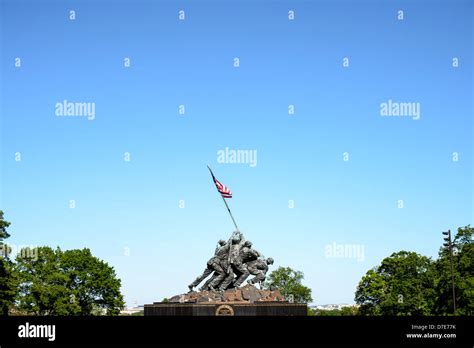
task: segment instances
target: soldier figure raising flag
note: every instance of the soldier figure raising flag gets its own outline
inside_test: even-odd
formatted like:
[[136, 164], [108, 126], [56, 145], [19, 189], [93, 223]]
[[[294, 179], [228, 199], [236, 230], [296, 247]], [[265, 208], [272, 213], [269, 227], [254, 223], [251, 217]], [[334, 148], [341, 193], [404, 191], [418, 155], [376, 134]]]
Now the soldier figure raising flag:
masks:
[[205, 283], [201, 290], [213, 290], [224, 291], [230, 287], [239, 287], [251, 273], [256, 277], [248, 282], [252, 284], [257, 283], [262, 284], [265, 279], [265, 275], [268, 270], [268, 264], [273, 264], [273, 258], [264, 259], [260, 253], [253, 249], [251, 249], [252, 243], [246, 240], [240, 231], [225, 199], [232, 198], [232, 193], [230, 189], [217, 180], [209, 166], [208, 167], [215, 185], [223, 200], [236, 229], [232, 234], [227, 243], [222, 240], [219, 243], [214, 255], [208, 262], [206, 268], [201, 276], [197, 277], [195, 281], [189, 285], [190, 291], [202, 281], [210, 275], [213, 274], [211, 278]]

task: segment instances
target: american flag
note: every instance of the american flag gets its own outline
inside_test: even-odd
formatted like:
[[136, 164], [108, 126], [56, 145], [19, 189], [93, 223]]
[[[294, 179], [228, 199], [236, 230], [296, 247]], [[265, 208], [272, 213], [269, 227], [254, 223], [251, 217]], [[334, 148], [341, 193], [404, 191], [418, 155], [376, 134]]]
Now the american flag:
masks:
[[232, 198], [232, 193], [229, 188], [224, 185], [221, 183], [212, 175], [213, 177], [213, 179], [217, 189], [222, 196], [222, 197], [227, 198]]

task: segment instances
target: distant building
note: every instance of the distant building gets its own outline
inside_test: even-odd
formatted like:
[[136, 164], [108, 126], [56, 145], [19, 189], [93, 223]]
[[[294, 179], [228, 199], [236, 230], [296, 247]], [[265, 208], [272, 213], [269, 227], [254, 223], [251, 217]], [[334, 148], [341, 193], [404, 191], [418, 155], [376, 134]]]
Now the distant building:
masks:
[[121, 315], [132, 315], [136, 313], [143, 312], [144, 310], [144, 306], [142, 305], [132, 307], [128, 307], [121, 311], [120, 314]]
[[342, 308], [353, 307], [357, 308], [360, 306], [356, 304], [326, 304], [324, 305], [316, 305], [310, 306], [310, 308], [318, 310], [341, 310]]

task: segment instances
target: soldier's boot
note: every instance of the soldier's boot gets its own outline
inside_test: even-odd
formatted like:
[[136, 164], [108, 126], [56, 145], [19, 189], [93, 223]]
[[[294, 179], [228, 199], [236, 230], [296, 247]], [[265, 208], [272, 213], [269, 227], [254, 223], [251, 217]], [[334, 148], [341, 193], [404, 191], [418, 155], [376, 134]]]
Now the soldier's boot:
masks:
[[193, 291], [193, 288], [197, 286], [199, 283], [197, 282], [197, 278], [195, 281], [188, 285], [189, 290], [192, 291]]
[[202, 280], [201, 277], [198, 277], [197, 279], [190, 284], [189, 283], [188, 287], [190, 290], [191, 292], [195, 286], [196, 287]]
[[202, 274], [196, 278], [194, 282], [192, 282], [188, 287], [192, 292], [192, 288], [193, 288], [197, 286], [214, 271], [211, 268], [207, 267]]

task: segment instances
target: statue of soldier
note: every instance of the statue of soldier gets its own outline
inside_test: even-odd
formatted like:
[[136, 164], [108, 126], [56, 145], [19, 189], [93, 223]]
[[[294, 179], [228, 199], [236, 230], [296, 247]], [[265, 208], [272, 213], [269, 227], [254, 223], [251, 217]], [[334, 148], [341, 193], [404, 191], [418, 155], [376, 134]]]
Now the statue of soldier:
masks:
[[193, 292], [193, 288], [203, 281], [207, 277], [214, 272], [221, 276], [221, 279], [225, 278], [226, 274], [225, 270], [222, 268], [221, 264], [220, 259], [228, 254], [229, 245], [223, 240], [219, 240], [218, 244], [216, 248], [214, 256], [207, 262], [207, 266], [203, 273], [194, 280], [188, 287]]
[[219, 286], [219, 291], [225, 291], [233, 281], [235, 273], [236, 272], [239, 274], [245, 273], [246, 269], [242, 262], [240, 255], [240, 251], [242, 247], [245, 242], [243, 235], [240, 231], [236, 231], [232, 234], [230, 242], [228, 259], [227, 268], [227, 276], [222, 282]]
[[262, 284], [265, 280], [266, 274], [268, 271], [268, 265], [270, 265], [274, 263], [273, 259], [269, 257], [270, 258], [264, 259], [258, 259], [254, 261], [247, 263], [247, 269], [249, 273], [255, 276], [255, 277], [249, 280], [248, 281], [249, 284], [253, 284], [258, 283]]
[[[214, 272], [213, 272], [212, 276], [207, 280], [206, 281], [203, 286], [199, 288], [200, 291], [211, 290], [210, 286], [211, 282], [213, 282], [219, 275], [218, 273]], [[225, 271], [225, 268], [222, 269]], [[225, 277], [226, 273], [224, 276]]]
[[250, 274], [247, 268], [246, 264], [253, 261], [257, 260], [261, 255], [258, 251], [252, 248], [252, 243], [249, 241], [245, 241], [240, 251], [240, 258], [243, 264], [244, 271], [242, 272], [238, 270], [235, 271], [237, 277], [232, 285], [237, 288], [245, 281]]
[[257, 260], [261, 255], [261, 253], [256, 250], [252, 248], [252, 242], [248, 241], [245, 241], [242, 248], [241, 247], [240, 256], [241, 258], [243, 263], [247, 263], [251, 261]]
[[215, 256], [218, 258], [219, 265], [221, 266], [222, 272], [215, 271], [211, 278], [207, 281], [203, 287], [212, 290], [218, 290], [219, 286], [229, 274], [228, 272], [229, 266], [229, 248], [227, 248]]

